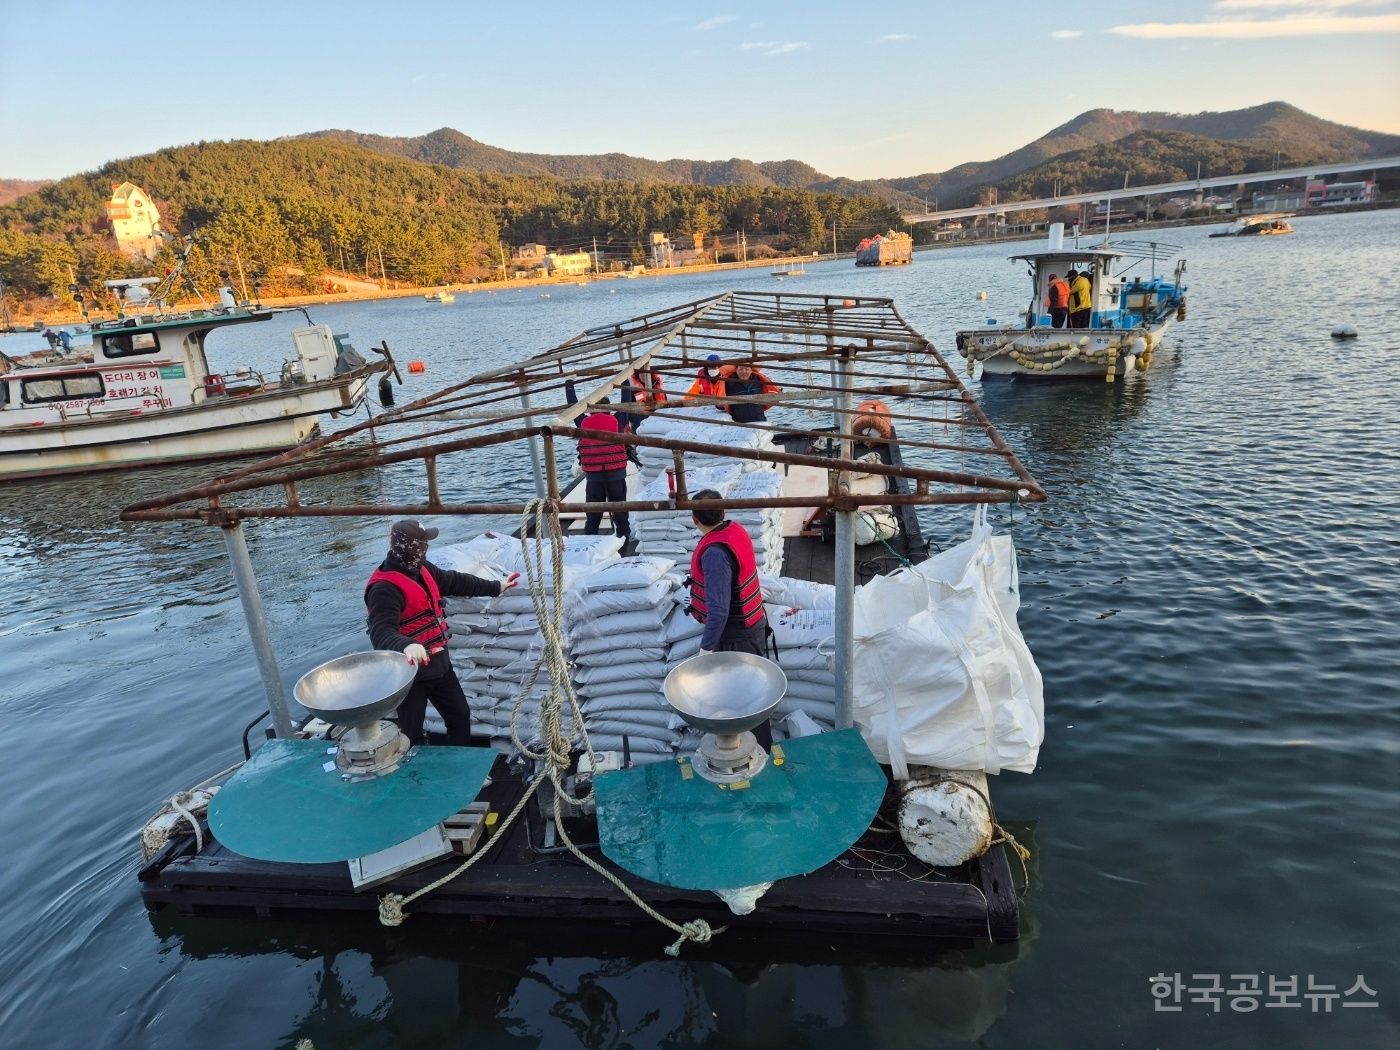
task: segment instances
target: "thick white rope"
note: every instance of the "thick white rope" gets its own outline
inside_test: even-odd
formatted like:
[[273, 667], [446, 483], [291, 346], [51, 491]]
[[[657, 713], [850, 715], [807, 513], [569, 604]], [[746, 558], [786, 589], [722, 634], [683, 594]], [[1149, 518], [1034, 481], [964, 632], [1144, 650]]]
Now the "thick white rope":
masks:
[[[609, 881], [646, 914], [678, 935], [664, 951], [675, 958], [687, 939], [701, 945], [728, 927], [713, 928], [702, 918], [679, 924], [653, 909], [615, 874], [581, 851], [566, 833], [562, 809], [564, 800], [576, 805], [580, 800], [568, 794], [563, 782], [575, 742], [587, 750], [596, 770], [597, 763], [572, 680], [562, 628], [564, 566], [562, 533], [556, 501], [536, 500], [527, 505], [521, 515], [520, 535], [526, 548], [524, 557], [527, 585], [544, 640], [543, 649], [514, 700], [510, 727], [511, 739], [521, 754], [540, 765], [540, 770], [495, 833], [498, 837], [510, 827], [547, 777], [553, 789], [554, 820], [562, 842], [577, 859]], [[403, 922], [407, 905], [460, 876], [488, 851], [482, 846], [453, 871], [409, 895], [387, 894], [380, 900], [379, 917], [382, 924], [395, 927]], [[542, 751], [535, 751], [520, 738], [519, 715], [543, 668], [548, 668], [549, 688], [540, 702], [536, 726]], [[552, 578], [545, 573], [544, 549], [546, 534], [550, 545]], [[572, 717], [571, 733], [562, 727], [565, 706]], [[528, 547], [532, 515], [534, 528], [533, 548]]]

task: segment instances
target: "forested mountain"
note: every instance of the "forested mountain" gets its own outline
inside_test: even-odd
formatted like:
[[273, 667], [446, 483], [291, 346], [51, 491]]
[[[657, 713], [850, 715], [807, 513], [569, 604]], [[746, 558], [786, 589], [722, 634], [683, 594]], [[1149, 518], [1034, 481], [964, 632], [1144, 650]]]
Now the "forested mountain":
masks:
[[0, 208], [0, 270], [21, 295], [63, 294], [72, 273], [94, 288], [110, 277], [157, 271], [172, 258], [132, 266], [117, 252], [107, 229], [103, 207], [114, 183], [130, 179], [152, 194], [167, 233], [198, 234], [190, 268], [203, 288], [212, 288], [220, 268], [265, 275], [265, 288], [320, 287], [314, 277], [329, 268], [379, 271], [381, 261], [388, 278], [430, 285], [498, 274], [510, 247], [534, 240], [562, 250], [598, 242], [611, 256], [643, 261], [651, 231], [705, 236], [740, 231], [773, 239], [777, 247], [807, 252], [829, 245], [833, 222], [848, 240], [899, 224], [897, 210], [877, 200], [774, 186], [711, 186], [613, 180], [568, 181], [548, 175], [482, 173], [383, 155], [352, 144], [302, 137], [294, 140], [198, 143], [111, 163], [95, 172], [63, 179]]
[[119, 161], [36, 189], [0, 208], [0, 273], [23, 295], [63, 295], [72, 275], [91, 285], [140, 270], [116, 252], [102, 209], [113, 183], [129, 179], [152, 193], [169, 234], [199, 233], [191, 264], [198, 281], [209, 288], [223, 267], [261, 275], [268, 290], [320, 287], [316, 276], [329, 269], [382, 270], [389, 277], [426, 285], [499, 274], [511, 246], [535, 241], [566, 250], [597, 242], [611, 257], [643, 261], [650, 232], [703, 236], [709, 249], [716, 233], [771, 239], [777, 248], [805, 252], [827, 248], [834, 223], [847, 250], [860, 236], [900, 225], [900, 211], [922, 211], [921, 196], [937, 197], [942, 208], [971, 204], [994, 185], [1004, 201], [1072, 192], [1191, 178], [1197, 167], [1212, 175], [1400, 152], [1400, 138], [1324, 122], [1282, 102], [1247, 109], [1190, 115], [1092, 110], [1004, 157], [908, 179], [869, 183], [830, 177], [799, 161], [652, 161], [619, 154], [572, 156], [515, 153], [484, 144], [448, 128], [417, 138], [388, 138], [340, 130], [282, 140], [200, 143]]
[[[1074, 153], [1091, 167], [1109, 164], [1122, 150], [1109, 148], [1096, 163], [1084, 153], [1144, 132], [1163, 132], [1236, 143], [1250, 156], [1281, 155], [1302, 164], [1400, 152], [1400, 137], [1362, 130], [1323, 120], [1280, 101], [1245, 109], [1194, 114], [1089, 110], [1023, 147], [994, 160], [965, 163], [941, 173], [863, 181], [831, 177], [799, 161], [756, 162], [739, 159], [725, 161], [649, 160], [616, 153], [597, 155], [558, 155], [517, 153], [484, 144], [448, 127], [420, 137], [392, 138], [338, 130], [313, 133], [307, 137], [347, 142], [380, 152], [471, 170], [518, 174], [547, 174], [567, 179], [606, 179], [705, 185], [783, 186], [850, 195], [873, 195], [907, 212], [923, 211], [925, 198], [938, 198], [941, 208], [974, 204], [980, 191], [995, 184], [1005, 191], [1052, 158]], [[1210, 156], [1233, 157], [1235, 151], [1211, 149]], [[1214, 168], [1215, 173], [1246, 169]], [[1084, 189], [1109, 188], [1085, 184]]]
[[616, 153], [593, 155], [556, 155], [513, 152], [485, 144], [449, 127], [416, 137], [387, 137], [346, 130], [331, 130], [311, 133], [300, 138], [324, 139], [356, 145], [382, 153], [473, 171], [528, 175], [548, 175], [571, 180], [622, 180], [710, 186], [727, 185], [798, 188], [853, 196], [874, 195], [905, 210], [922, 207], [922, 203], [880, 180], [859, 181], [829, 176], [797, 160], [758, 162], [736, 158], [725, 161], [703, 161], [676, 159], [657, 161]]
[[[1189, 166], [1175, 165], [1194, 177], [1196, 159], [1202, 159], [1203, 172], [1222, 174], [1263, 168], [1219, 167], [1240, 150], [1253, 158], [1267, 156], [1271, 166], [1276, 153], [1298, 164], [1400, 153], [1400, 137], [1357, 129], [1323, 120], [1280, 101], [1259, 106], [1232, 111], [1189, 114], [1122, 112], [1105, 109], [1090, 110], [1023, 147], [991, 161], [966, 163], [944, 172], [887, 180], [892, 187], [920, 196], [938, 197], [940, 207], [959, 207], [975, 203], [979, 189], [995, 185], [1005, 193], [1051, 159], [1071, 154], [1092, 167], [1101, 167], [1123, 157], [1122, 141], [1145, 132], [1168, 133], [1155, 142], [1210, 146], [1205, 157], [1190, 158]], [[1084, 191], [1112, 187], [1112, 183], [1080, 186]], [[1096, 160], [1092, 156], [1094, 147], [1107, 147]], [[1117, 185], [1121, 185], [1125, 169], [1119, 168]]]
[[22, 196], [48, 184], [50, 180], [29, 180], [0, 178], [0, 206], [8, 204]]

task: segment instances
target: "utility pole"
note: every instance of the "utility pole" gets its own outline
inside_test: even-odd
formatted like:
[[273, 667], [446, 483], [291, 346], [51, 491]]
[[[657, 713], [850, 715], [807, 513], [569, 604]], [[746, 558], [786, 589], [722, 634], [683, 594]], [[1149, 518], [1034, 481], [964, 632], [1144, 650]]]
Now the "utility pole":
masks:
[[832, 229], [832, 250], [833, 260], [837, 254], [837, 247], [836, 224], [835, 220], [833, 218]]
[[506, 273], [506, 256], [503, 242], [498, 244], [501, 260], [501, 276], [503, 281], [507, 280]]
[[380, 265], [381, 275], [381, 290], [385, 290], [387, 286], [387, 277], [385, 271], [382, 253], [382, 248], [377, 248], [378, 257]]
[[594, 273], [596, 277], [600, 271], [596, 237], [596, 236], [592, 238], [593, 253], [592, 251]]

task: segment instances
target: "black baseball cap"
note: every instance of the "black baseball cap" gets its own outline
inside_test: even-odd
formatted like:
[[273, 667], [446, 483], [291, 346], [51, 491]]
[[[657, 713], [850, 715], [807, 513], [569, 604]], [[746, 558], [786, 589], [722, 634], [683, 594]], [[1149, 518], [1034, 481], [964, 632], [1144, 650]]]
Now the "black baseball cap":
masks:
[[412, 519], [405, 519], [396, 522], [391, 528], [391, 536], [400, 536], [419, 541], [428, 541], [436, 538], [439, 534], [439, 530], [435, 528], [424, 527], [419, 521]]

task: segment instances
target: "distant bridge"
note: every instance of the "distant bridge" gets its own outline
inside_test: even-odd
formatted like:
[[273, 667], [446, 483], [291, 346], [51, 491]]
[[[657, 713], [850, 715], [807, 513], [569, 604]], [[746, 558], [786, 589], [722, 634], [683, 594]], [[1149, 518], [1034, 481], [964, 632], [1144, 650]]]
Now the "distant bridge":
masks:
[[929, 212], [904, 216], [904, 222], [912, 224], [960, 218], [1003, 214], [1009, 212], [1159, 195], [1193, 193], [1202, 190], [1262, 182], [1270, 182], [1313, 177], [1328, 174], [1345, 174], [1400, 167], [1400, 157], [1387, 157], [1352, 163], [1308, 166], [1254, 173], [1193, 179], [1176, 182], [1066, 195], [1044, 198]]

